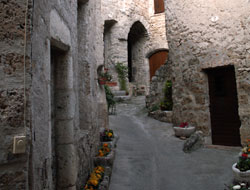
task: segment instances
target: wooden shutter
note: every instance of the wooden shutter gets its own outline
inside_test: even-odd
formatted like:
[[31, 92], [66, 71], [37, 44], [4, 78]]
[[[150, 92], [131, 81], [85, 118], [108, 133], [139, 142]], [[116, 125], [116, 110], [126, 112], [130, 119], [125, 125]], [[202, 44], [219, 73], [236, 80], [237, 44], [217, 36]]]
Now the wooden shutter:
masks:
[[155, 14], [164, 12], [164, 0], [154, 0]]

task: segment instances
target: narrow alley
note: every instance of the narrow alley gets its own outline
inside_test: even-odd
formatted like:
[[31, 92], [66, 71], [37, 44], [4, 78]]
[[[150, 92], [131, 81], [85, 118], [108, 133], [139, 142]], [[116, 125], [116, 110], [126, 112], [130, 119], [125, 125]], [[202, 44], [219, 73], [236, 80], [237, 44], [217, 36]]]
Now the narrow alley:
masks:
[[[0, 190], [217, 190], [250, 189], [250, 13], [250, 0], [87, 0], [0, 0], [0, 7], [0, 186]], [[189, 153], [184, 153], [183, 146], [188, 149], [200, 147]]]
[[230, 148], [226, 149], [220, 148], [203, 148], [189, 154], [184, 153], [182, 149], [184, 141], [175, 137], [171, 124], [158, 121], [148, 117], [146, 113], [144, 96], [134, 97], [130, 102], [117, 104], [117, 115], [110, 115], [110, 127], [120, 136], [116, 150], [116, 158], [114, 164], [113, 171], [111, 179], [110, 190], [185, 190], [189, 189], [196, 190], [221, 190], [226, 189], [225, 184], [230, 185], [233, 178], [231, 168], [232, 164], [237, 160], [239, 148]]

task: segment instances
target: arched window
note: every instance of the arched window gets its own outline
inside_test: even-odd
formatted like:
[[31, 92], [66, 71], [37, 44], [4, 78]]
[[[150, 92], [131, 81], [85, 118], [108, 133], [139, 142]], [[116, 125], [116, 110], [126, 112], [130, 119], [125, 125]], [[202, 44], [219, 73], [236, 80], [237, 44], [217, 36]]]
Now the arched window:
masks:
[[154, 4], [155, 14], [159, 13], [163, 13], [164, 11], [164, 0], [154, 0]]

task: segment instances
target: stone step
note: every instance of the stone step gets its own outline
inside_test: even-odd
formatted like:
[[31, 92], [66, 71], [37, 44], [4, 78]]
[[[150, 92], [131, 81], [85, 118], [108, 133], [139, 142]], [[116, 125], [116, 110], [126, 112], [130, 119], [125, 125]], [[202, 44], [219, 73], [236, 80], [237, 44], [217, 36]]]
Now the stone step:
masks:
[[112, 91], [115, 97], [116, 96], [126, 96], [126, 91], [119, 91], [115, 90], [113, 91]]
[[116, 96], [114, 97], [115, 101], [121, 102], [119, 101], [126, 101], [131, 99], [131, 96]]

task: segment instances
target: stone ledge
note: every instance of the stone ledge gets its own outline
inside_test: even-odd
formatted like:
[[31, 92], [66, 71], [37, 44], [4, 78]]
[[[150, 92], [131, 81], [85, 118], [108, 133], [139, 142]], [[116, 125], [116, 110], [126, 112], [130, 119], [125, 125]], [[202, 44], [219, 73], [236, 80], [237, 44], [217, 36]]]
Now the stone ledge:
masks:
[[150, 112], [149, 111], [148, 116], [160, 121], [170, 123], [172, 123], [172, 111], [164, 111], [158, 110], [156, 111]]

